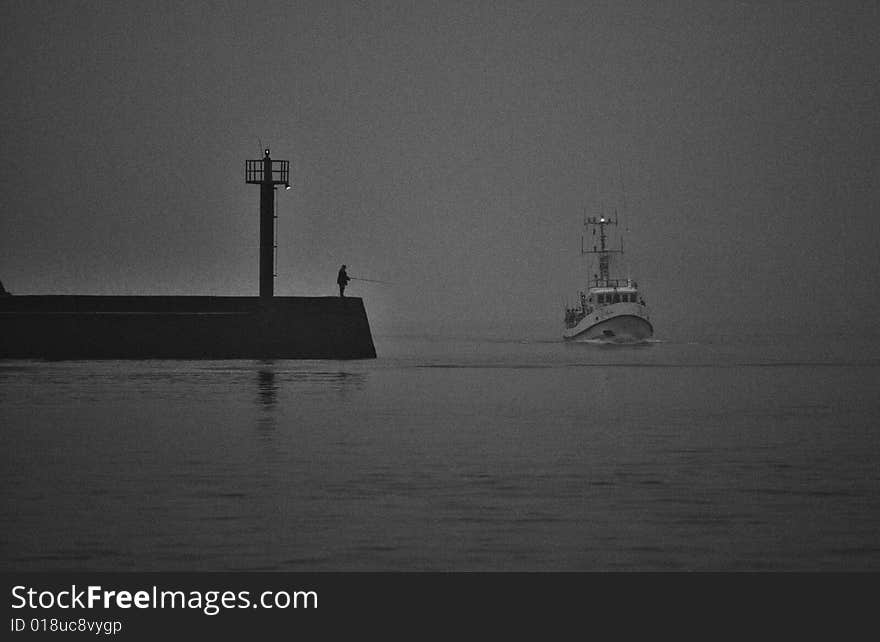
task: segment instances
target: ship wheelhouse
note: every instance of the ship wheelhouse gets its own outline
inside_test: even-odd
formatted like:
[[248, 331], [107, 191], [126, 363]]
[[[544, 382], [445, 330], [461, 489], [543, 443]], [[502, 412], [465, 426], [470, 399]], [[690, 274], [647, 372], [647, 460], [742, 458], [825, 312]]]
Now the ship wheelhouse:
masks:
[[589, 288], [589, 294], [584, 296], [584, 303], [593, 307], [599, 307], [612, 304], [621, 303], [638, 303], [644, 306], [644, 301], [640, 295], [637, 283], [631, 280], [617, 282], [613, 281], [595, 285]]

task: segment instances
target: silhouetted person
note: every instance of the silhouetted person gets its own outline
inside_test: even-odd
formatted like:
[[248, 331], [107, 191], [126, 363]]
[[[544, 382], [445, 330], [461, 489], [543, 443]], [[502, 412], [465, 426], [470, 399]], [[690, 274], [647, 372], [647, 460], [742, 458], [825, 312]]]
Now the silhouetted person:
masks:
[[344, 290], [346, 286], [350, 279], [346, 272], [346, 265], [342, 265], [338, 273], [337, 282], [339, 287], [340, 297], [344, 297]]
[[6, 290], [2, 283], [2, 281], [0, 281], [0, 296], [11, 296], [11, 293]]

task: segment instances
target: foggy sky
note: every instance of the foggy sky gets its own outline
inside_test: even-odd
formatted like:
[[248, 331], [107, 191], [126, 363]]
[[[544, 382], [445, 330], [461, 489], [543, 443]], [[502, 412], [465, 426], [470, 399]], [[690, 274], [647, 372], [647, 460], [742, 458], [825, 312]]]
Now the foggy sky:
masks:
[[0, 170], [0, 280], [15, 294], [258, 294], [259, 188], [244, 183], [244, 163], [269, 145], [274, 158], [290, 160], [294, 189], [279, 194], [278, 295], [333, 295], [337, 268], [346, 262], [350, 275], [389, 281], [391, 285], [352, 283], [350, 294], [364, 297], [374, 332], [516, 332], [553, 338], [561, 334], [563, 300], [572, 300], [592, 270], [579, 253], [582, 216], [618, 209], [627, 252], [624, 273], [640, 281], [660, 338], [696, 332], [828, 331], [863, 332], [876, 327], [880, 234], [880, 6], [876, 3], [660, 2], [321, 2], [299, 3], [4, 2], [0, 11], [3, 158]]

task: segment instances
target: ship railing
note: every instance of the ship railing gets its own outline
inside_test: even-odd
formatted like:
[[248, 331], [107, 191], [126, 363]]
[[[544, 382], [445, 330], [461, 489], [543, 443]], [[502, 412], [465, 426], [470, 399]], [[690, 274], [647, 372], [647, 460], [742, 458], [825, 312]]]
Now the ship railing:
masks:
[[602, 279], [596, 278], [591, 281], [591, 287], [604, 287], [615, 288], [628, 287], [637, 288], [638, 286], [636, 281], [629, 279]]

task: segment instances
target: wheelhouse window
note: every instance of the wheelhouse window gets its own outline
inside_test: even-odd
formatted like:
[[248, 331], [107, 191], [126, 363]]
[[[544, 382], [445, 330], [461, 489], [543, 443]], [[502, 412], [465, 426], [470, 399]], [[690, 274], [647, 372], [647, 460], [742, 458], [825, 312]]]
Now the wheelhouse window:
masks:
[[613, 297], [613, 302], [615, 303], [619, 303], [620, 301], [620, 295], [618, 294], [614, 294]]

